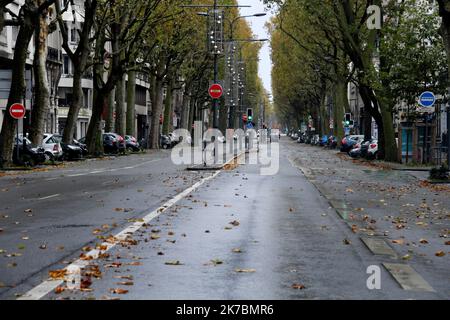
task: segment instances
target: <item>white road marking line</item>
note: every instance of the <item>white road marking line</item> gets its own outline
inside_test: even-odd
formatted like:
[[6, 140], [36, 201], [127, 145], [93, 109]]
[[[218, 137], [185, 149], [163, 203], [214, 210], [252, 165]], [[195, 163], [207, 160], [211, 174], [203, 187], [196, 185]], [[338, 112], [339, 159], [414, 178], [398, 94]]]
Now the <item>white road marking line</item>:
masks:
[[106, 171], [104, 170], [95, 170], [97, 171], [92, 171], [88, 173], [91, 174], [102, 173]]
[[46, 181], [53, 181], [59, 179], [57, 178], [48, 178], [50, 179], [46, 179]]
[[44, 200], [60, 196], [60, 194], [52, 194], [54, 195], [50, 195], [45, 197], [38, 198], [38, 200]]
[[[140, 221], [134, 223], [114, 236], [117, 241], [124, 240], [130, 235], [134, 233], [141, 228], [144, 224], [148, 224], [152, 220], [160, 215], [179, 201], [208, 181], [216, 177], [221, 171], [217, 170], [210, 176], [202, 179], [193, 185], [177, 195], [158, 208], [147, 215]], [[39, 300], [48, 294], [64, 282], [63, 280], [54, 280], [50, 279], [44, 281], [17, 299], [20, 300]], [[96, 249], [92, 250], [85, 255], [88, 256], [92, 256], [92, 260], [83, 260], [79, 259], [65, 268], [78, 267], [83, 268], [93, 260], [98, 258], [100, 253], [105, 253], [116, 246], [117, 242], [112, 244], [104, 241], [100, 246], [106, 246], [106, 250], [101, 251]]]
[[87, 175], [87, 173], [78, 173], [80, 174], [67, 175], [67, 177], [75, 177]]

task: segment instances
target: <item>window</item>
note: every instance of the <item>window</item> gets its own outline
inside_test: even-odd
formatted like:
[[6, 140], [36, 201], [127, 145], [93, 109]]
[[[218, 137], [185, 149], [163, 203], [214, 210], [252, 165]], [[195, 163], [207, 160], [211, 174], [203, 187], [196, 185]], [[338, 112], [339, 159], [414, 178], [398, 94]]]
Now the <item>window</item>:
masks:
[[138, 106], [139, 105], [145, 106], [146, 104], [146, 88], [140, 86], [136, 86], [135, 97], [135, 102]]
[[66, 75], [70, 74], [70, 69], [69, 71], [70, 64], [70, 60], [68, 56], [66, 55], [64, 55], [63, 58], [63, 74]]

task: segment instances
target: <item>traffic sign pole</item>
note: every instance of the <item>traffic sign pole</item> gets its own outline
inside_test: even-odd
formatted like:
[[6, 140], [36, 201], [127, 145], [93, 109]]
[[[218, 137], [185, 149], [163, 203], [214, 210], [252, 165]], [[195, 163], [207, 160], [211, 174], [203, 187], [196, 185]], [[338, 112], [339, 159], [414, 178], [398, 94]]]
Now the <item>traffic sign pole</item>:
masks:
[[12, 118], [17, 120], [16, 129], [16, 150], [17, 160], [19, 160], [19, 121], [21, 118], [22, 120], [25, 115], [26, 110], [24, 106], [19, 103], [15, 103], [11, 105], [9, 109], [9, 113]]
[[16, 154], [18, 163], [20, 164], [19, 159], [19, 119], [15, 120], [17, 121], [16, 130]]

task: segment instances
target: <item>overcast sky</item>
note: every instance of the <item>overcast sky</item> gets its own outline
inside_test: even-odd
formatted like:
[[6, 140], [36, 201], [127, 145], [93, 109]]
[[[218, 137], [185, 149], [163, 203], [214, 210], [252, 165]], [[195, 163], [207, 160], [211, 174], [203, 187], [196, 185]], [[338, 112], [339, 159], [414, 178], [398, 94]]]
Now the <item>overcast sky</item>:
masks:
[[[265, 7], [262, 1], [258, 0], [238, 0], [239, 5], [251, 5], [251, 8], [240, 8], [241, 15], [251, 15], [256, 13], [265, 12], [268, 14], [263, 17], [257, 17], [247, 18], [248, 22], [252, 28], [253, 32], [257, 38], [263, 39], [264, 38], [270, 38], [265, 27], [265, 23], [271, 19], [271, 15], [269, 11], [266, 12]], [[259, 70], [259, 74], [267, 91], [271, 93], [272, 92], [271, 83], [271, 72], [272, 64], [270, 56], [270, 46], [269, 42], [265, 42], [263, 47], [260, 52]]]

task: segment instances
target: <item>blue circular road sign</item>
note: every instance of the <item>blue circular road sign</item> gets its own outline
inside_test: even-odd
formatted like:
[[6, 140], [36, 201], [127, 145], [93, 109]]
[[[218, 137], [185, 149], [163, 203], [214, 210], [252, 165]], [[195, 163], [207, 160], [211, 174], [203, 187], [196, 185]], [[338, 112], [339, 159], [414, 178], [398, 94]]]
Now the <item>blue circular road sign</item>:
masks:
[[419, 104], [424, 107], [431, 107], [435, 104], [436, 100], [434, 93], [428, 91], [421, 93], [419, 100]]

